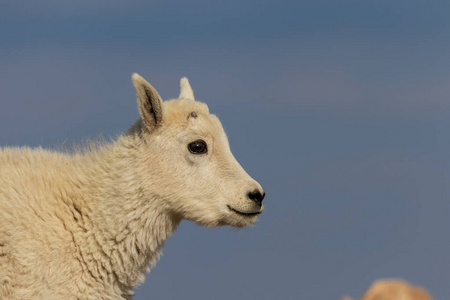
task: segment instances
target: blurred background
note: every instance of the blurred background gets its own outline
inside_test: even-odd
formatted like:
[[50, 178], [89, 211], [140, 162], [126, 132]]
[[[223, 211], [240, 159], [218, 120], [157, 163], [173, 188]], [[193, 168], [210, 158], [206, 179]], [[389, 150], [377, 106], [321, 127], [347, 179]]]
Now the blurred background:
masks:
[[450, 1], [335, 1], [327, 0], [305, 1], [158, 1], [80, 0], [71, 2], [50, 0], [35, 1], [1, 0], [0, 8], [0, 146], [26, 145], [53, 148], [81, 143], [84, 137], [115, 137], [128, 129], [138, 117], [134, 88], [130, 79], [132, 72], [138, 72], [154, 85], [163, 99], [178, 97], [180, 76], [189, 77], [197, 100], [204, 101], [221, 120], [229, 136], [232, 150], [239, 162], [266, 189], [265, 212], [253, 227], [240, 230], [228, 228], [206, 229], [184, 221], [165, 247], [163, 257], [137, 290], [135, 299], [336, 299], [345, 294], [360, 296], [374, 279], [400, 277], [427, 288], [436, 299], [448, 299], [450, 272], [448, 230], [450, 226], [450, 38]]

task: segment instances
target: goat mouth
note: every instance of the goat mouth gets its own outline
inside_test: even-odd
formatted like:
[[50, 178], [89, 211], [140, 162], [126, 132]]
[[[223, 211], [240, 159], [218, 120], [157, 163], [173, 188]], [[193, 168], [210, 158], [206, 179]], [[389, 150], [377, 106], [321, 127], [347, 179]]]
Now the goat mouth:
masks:
[[246, 212], [242, 212], [237, 210], [233, 208], [229, 205], [227, 205], [228, 209], [237, 214], [244, 216], [254, 216], [258, 215], [262, 213], [262, 211], [248, 213]]

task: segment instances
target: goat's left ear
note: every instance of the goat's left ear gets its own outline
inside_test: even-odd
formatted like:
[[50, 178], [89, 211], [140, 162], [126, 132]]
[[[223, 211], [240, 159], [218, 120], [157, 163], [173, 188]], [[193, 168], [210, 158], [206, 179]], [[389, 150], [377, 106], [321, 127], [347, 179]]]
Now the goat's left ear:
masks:
[[194, 94], [192, 89], [187, 78], [186, 77], [182, 77], [180, 81], [180, 94], [179, 98], [182, 98], [190, 100], [195, 101]]
[[132, 80], [136, 90], [137, 96], [138, 106], [141, 118], [143, 123], [147, 129], [151, 132], [161, 125], [163, 120], [162, 99], [154, 88], [142, 77], [135, 72], [132, 76]]

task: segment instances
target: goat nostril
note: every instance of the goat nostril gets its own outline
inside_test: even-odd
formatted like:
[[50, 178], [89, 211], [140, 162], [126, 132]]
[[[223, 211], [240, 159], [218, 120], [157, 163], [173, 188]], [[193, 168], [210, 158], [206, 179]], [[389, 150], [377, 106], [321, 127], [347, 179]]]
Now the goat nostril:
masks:
[[260, 191], [256, 190], [253, 191], [248, 193], [248, 198], [250, 199], [260, 206], [262, 205], [262, 202], [265, 196], [265, 193], [261, 194]]

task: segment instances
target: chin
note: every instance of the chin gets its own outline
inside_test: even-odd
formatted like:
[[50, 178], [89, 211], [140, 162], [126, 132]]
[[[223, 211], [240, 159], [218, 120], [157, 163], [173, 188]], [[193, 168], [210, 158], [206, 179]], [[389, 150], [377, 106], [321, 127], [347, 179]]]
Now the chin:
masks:
[[249, 226], [251, 226], [257, 221], [258, 217], [259, 216], [235, 216], [228, 219], [227, 225], [237, 228], [241, 228]]

